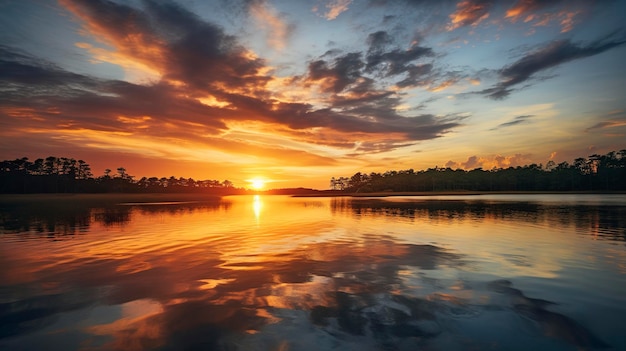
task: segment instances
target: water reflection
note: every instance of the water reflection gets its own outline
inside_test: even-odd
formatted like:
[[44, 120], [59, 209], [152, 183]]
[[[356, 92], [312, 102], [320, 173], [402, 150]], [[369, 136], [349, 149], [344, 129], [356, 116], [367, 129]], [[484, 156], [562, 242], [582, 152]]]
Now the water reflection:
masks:
[[561, 339], [579, 348], [609, 348], [607, 344], [582, 325], [566, 315], [550, 311], [548, 307], [556, 303], [540, 299], [527, 297], [521, 290], [512, 287], [512, 283], [507, 280], [496, 280], [488, 284], [489, 289], [508, 296], [514, 311], [537, 322], [546, 335]]
[[626, 241], [626, 206], [615, 204], [611, 201], [607, 203], [596, 202], [595, 204], [571, 204], [567, 205], [557, 202], [537, 202], [529, 201], [528, 197], [524, 197], [525, 202], [470, 200], [428, 200], [384, 199], [334, 198], [331, 202], [331, 210], [338, 213], [350, 213], [356, 216], [381, 216], [396, 217], [408, 220], [426, 220], [432, 222], [453, 222], [494, 220], [515, 222], [520, 220], [537, 225], [562, 226], [567, 226], [573, 223], [581, 230], [590, 230], [587, 234], [599, 239]]
[[132, 211], [144, 214], [167, 214], [178, 215], [199, 210], [217, 210], [227, 208], [231, 205], [228, 201], [222, 200], [189, 202], [149, 203], [112, 203], [104, 207], [97, 202], [90, 201], [58, 200], [54, 199], [43, 201], [34, 200], [30, 201], [22, 201], [14, 203], [0, 202], [0, 233], [42, 234], [51, 237], [58, 237], [88, 232], [90, 226], [94, 223], [110, 226], [122, 226], [130, 222]]
[[[583, 208], [538, 205], [530, 203], [492, 204], [481, 202], [436, 202], [329, 199], [294, 199], [283, 197], [237, 197], [213, 204], [131, 205], [89, 209], [86, 223], [74, 222], [85, 231], [76, 240], [50, 241], [34, 236], [28, 241], [4, 240], [33, 230], [32, 223], [21, 226], [27, 230], [6, 229], [17, 216], [15, 210], [4, 212], [0, 241], [0, 348], [15, 350], [178, 350], [189, 349], [220, 350], [399, 350], [406, 349], [453, 350], [476, 349], [517, 350], [535, 349], [556, 350], [626, 348], [622, 335], [626, 281], [618, 266], [624, 265], [623, 236], [606, 236], [598, 243], [562, 229], [606, 227], [609, 231], [624, 233], [623, 206], [587, 206], [588, 214]], [[540, 264], [544, 254], [556, 254], [550, 279], [540, 278], [547, 269]], [[569, 261], [582, 252], [597, 255], [593, 264]], [[507, 270], [494, 266], [495, 253], [507, 258]], [[488, 232], [490, 242], [468, 234], [474, 231]], [[510, 236], [513, 227], [519, 227], [525, 236]], [[615, 248], [615, 243], [621, 243], [611, 258], [600, 256]], [[50, 223], [68, 223], [63, 215]], [[523, 272], [510, 269], [518, 266], [526, 267]]]
[[260, 195], [254, 195], [253, 205], [253, 209], [255, 217], [258, 223], [260, 217], [261, 211], [263, 206]]

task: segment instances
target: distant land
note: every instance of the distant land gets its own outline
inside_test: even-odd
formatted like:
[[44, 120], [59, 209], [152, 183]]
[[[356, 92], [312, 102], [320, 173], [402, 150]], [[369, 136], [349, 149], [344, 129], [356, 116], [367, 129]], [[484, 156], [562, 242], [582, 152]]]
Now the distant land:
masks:
[[0, 194], [49, 194], [53, 193], [78, 194], [118, 193], [139, 194], [196, 194], [217, 196], [247, 194], [328, 196], [350, 195], [355, 196], [421, 195], [446, 194], [452, 195], [484, 193], [583, 192], [626, 192], [626, 149], [618, 151], [612, 151], [604, 155], [593, 154], [587, 158], [577, 158], [572, 163], [564, 162], [557, 164], [550, 160], [546, 165], [538, 164], [505, 168], [495, 168], [487, 170], [480, 168], [469, 170], [436, 167], [417, 171], [412, 169], [387, 171], [383, 173], [356, 173], [350, 177], [334, 177], [329, 180], [329, 189], [323, 190], [299, 187], [282, 189], [256, 190], [236, 186], [228, 180], [198, 180], [182, 177], [143, 177], [139, 179], [129, 174], [124, 167], [118, 167], [115, 174], [107, 168], [102, 176], [94, 176], [87, 162], [71, 158], [51, 156], [30, 161], [27, 157], [0, 162]]

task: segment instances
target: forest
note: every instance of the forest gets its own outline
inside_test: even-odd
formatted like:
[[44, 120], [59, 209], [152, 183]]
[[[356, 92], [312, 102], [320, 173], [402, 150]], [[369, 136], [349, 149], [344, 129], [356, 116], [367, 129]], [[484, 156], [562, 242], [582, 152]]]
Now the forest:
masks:
[[[571, 164], [567, 162], [557, 163], [550, 161], [544, 165], [538, 164], [486, 170], [479, 168], [468, 170], [436, 167], [418, 171], [412, 169], [369, 174], [358, 172], [350, 177], [332, 177], [329, 187], [333, 194], [350, 193], [389, 192], [474, 191], [626, 191], [626, 149], [601, 155], [596, 154], [575, 159]], [[71, 158], [51, 156], [30, 161], [27, 157], [0, 162], [0, 193], [163, 193], [202, 192], [221, 195], [248, 193], [246, 189], [236, 188], [230, 180], [197, 180], [181, 177], [143, 177], [139, 179], [127, 173], [124, 167], [117, 168], [115, 172], [107, 168], [101, 176], [94, 176], [88, 163]], [[264, 192], [270, 194], [317, 192], [312, 189], [293, 189], [274, 189]]]
[[0, 193], [117, 193], [204, 192], [212, 194], [230, 194], [245, 193], [245, 189], [235, 188], [232, 182], [228, 180], [221, 181], [215, 180], [195, 180], [191, 178], [175, 177], [144, 177], [137, 179], [128, 173], [124, 167], [117, 168], [114, 174], [111, 169], [105, 169], [104, 174], [100, 176], [94, 177], [89, 164], [82, 160], [78, 160], [71, 158], [50, 156], [44, 159], [40, 158], [32, 162], [26, 157], [13, 160], [7, 160], [0, 162]]
[[518, 167], [498, 168], [487, 170], [480, 168], [469, 170], [436, 167], [418, 171], [412, 169], [369, 174], [358, 172], [350, 177], [332, 177], [329, 188], [350, 193], [387, 192], [469, 191], [626, 191], [626, 149], [617, 152], [612, 151], [604, 155], [595, 154], [588, 157], [576, 158], [573, 163], [548, 161], [545, 165], [539, 164], [532, 164]]

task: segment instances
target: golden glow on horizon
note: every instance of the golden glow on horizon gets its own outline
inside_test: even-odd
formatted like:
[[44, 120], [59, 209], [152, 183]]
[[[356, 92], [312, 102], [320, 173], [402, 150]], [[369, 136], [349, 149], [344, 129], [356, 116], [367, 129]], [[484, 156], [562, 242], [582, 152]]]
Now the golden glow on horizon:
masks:
[[260, 190], [264, 188], [266, 183], [266, 180], [259, 178], [255, 178], [248, 181], [253, 189], [258, 190]]

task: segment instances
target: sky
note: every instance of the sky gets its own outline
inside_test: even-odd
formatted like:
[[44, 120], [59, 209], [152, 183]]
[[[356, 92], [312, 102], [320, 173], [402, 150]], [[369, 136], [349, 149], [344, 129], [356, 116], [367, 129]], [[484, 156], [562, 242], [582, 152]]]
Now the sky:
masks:
[[248, 187], [252, 179], [265, 179], [267, 188], [308, 187], [327, 190], [330, 178], [364, 173], [437, 167], [473, 169], [567, 161], [626, 148], [626, 0], [315, 0], [311, 1], [245, 0], [112, 1], [106, 0], [0, 0], [0, 159], [66, 157], [86, 160], [96, 177], [122, 166], [136, 179], [147, 176], [229, 180], [239, 187]]

